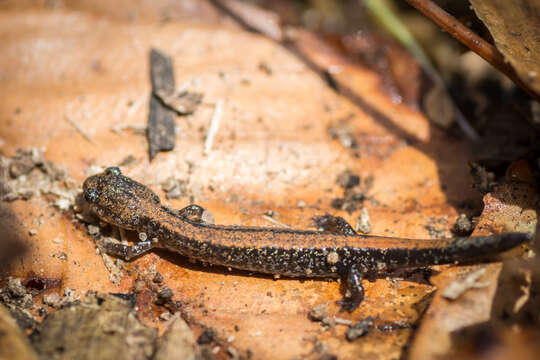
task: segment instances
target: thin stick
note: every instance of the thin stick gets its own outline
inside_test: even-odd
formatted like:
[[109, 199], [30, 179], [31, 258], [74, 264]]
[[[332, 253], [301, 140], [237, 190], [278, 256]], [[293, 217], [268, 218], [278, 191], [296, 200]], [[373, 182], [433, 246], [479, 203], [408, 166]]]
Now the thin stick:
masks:
[[112, 126], [111, 126], [110, 130], [115, 133], [121, 135], [124, 130], [132, 130], [135, 134], [142, 135], [146, 135], [147, 127], [145, 124], [129, 124], [121, 123], [123, 124], [119, 124]]
[[80, 133], [80, 135], [89, 142], [93, 144], [94, 144], [94, 142], [91, 136], [75, 121], [69, 117], [70, 116], [65, 115], [65, 120], [74, 127], [76, 131]]
[[218, 99], [215, 104], [215, 108], [205, 142], [204, 153], [206, 155], [210, 153], [213, 143], [215, 137], [218, 131], [220, 122], [222, 116], [223, 110], [223, 99]]
[[531, 89], [519, 78], [511, 65], [505, 62], [504, 57], [495, 47], [486, 41], [464, 25], [458, 20], [430, 0], [404, 0], [409, 4], [421, 12], [427, 17], [433, 21], [468, 48], [473, 51], [497, 69], [503, 73], [532, 97], [540, 101], [540, 95], [535, 92]]
[[334, 320], [336, 324], [340, 325], [344, 325], [348, 326], [352, 325], [352, 321], [347, 319], [337, 318], [339, 317], [334, 317]]
[[262, 215], [262, 218], [280, 227], [286, 228], [290, 228], [290, 226], [286, 224], [280, 222], [267, 215]]

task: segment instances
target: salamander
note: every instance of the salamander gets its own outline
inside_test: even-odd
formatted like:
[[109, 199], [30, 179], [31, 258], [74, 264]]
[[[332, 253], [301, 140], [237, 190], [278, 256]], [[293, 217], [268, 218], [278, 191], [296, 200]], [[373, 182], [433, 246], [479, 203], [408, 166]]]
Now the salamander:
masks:
[[109, 167], [102, 173], [88, 177], [83, 184], [83, 192], [92, 212], [105, 222], [125, 229], [139, 232], [141, 241], [131, 245], [116, 243], [106, 243], [103, 248], [107, 253], [128, 260], [143, 254], [154, 248], [162, 248], [204, 262], [254, 272], [295, 277], [342, 277], [348, 289], [346, 296], [339, 302], [343, 310], [354, 311], [364, 299], [362, 279], [375, 273], [380, 274], [396, 269], [422, 267], [440, 264], [479, 261], [489, 255], [497, 254], [515, 247], [531, 239], [531, 235], [526, 233], [507, 233], [498, 235], [427, 240], [419, 240], [357, 234], [345, 225], [346, 230], [339, 233], [258, 227], [223, 226], [204, 223], [199, 219], [203, 209], [195, 204], [176, 212], [162, 205], [158, 196], [146, 186], [123, 175], [118, 167]]

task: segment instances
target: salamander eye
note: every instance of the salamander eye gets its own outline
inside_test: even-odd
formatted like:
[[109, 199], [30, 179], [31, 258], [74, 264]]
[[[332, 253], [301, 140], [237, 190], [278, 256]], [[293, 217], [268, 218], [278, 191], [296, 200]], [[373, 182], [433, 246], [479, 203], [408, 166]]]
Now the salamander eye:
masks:
[[96, 189], [90, 188], [84, 192], [84, 196], [85, 198], [88, 202], [93, 203], [97, 202], [97, 201], [99, 197], [99, 193]]
[[117, 167], [110, 167], [106, 169], [105, 172], [107, 175], [111, 175], [116, 176], [121, 175], [121, 172], [119, 168]]

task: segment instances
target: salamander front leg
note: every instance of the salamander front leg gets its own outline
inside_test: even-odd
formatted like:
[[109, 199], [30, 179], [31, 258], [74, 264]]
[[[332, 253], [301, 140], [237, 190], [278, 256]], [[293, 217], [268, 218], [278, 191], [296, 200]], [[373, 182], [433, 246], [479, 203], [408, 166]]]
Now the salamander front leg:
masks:
[[362, 281], [363, 275], [356, 265], [352, 265], [349, 270], [346, 279], [347, 290], [347, 294], [342, 300], [337, 302], [341, 307], [341, 311], [345, 311], [352, 312], [360, 305], [364, 298], [364, 289], [362, 285]]
[[106, 253], [113, 256], [121, 258], [128, 261], [153, 249], [156, 245], [153, 241], [145, 241], [139, 242], [133, 245], [126, 245], [118, 242], [102, 240], [99, 243], [99, 247]]

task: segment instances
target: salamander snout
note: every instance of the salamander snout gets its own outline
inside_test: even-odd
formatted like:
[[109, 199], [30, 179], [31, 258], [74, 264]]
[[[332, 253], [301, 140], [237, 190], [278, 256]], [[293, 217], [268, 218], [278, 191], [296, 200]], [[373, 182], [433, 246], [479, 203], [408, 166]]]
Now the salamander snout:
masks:
[[147, 218], [160, 202], [156, 194], [145, 186], [123, 175], [118, 167], [110, 167], [101, 173], [89, 177], [84, 181], [83, 188], [83, 195], [90, 205], [90, 209], [106, 222], [128, 228], [134, 228], [140, 224], [143, 218]]
[[98, 202], [100, 194], [99, 187], [99, 175], [94, 175], [89, 177], [84, 181], [83, 186], [83, 193], [84, 197], [89, 203], [93, 204]]
[[83, 193], [86, 200], [91, 203], [97, 203], [100, 197], [100, 195], [106, 193], [111, 186], [115, 186], [115, 183], [118, 176], [121, 176], [121, 170], [117, 167], [108, 167], [104, 172], [89, 177], [84, 181], [83, 186]]
[[99, 174], [88, 177], [85, 181], [83, 185], [83, 193], [86, 200], [90, 203], [94, 204], [98, 203], [101, 195], [106, 193], [109, 187], [114, 186], [115, 178], [121, 175], [121, 170], [117, 167], [109, 167], [103, 172]]

